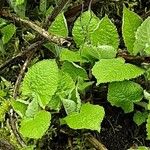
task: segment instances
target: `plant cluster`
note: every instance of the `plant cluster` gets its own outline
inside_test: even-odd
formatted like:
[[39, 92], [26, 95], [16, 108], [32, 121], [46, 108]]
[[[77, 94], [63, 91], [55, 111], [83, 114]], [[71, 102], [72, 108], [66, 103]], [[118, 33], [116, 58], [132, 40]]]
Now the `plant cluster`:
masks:
[[[22, 81], [17, 98], [12, 98], [12, 89], [13, 87], [2, 78], [0, 86], [0, 122], [5, 124], [5, 115], [12, 109], [18, 114], [17, 120], [19, 131], [26, 143], [32, 139], [37, 140], [43, 137], [52, 125], [51, 121], [52, 117], [63, 109], [65, 110], [65, 116], [60, 119], [60, 124], [63, 125], [65, 124], [75, 130], [80, 129], [95, 130], [100, 133], [101, 128], [101, 124], [105, 116], [105, 111], [102, 106], [86, 103], [80, 98], [88, 89], [90, 90], [93, 85], [100, 86], [108, 85], [107, 101], [113, 106], [121, 107], [125, 113], [135, 112], [133, 119], [137, 125], [141, 125], [142, 123], [146, 122], [147, 139], [150, 140], [150, 87], [142, 85], [141, 80], [148, 84], [150, 80], [150, 67], [149, 62], [135, 63], [129, 63], [130, 58], [140, 58], [144, 59], [150, 57], [150, 16], [144, 20], [139, 16], [124, 6], [123, 10], [122, 25], [122, 34], [125, 45], [127, 49], [125, 52], [128, 55], [119, 55], [121, 50], [118, 48], [120, 43], [117, 29], [112, 20], [106, 15], [100, 19], [90, 10], [84, 12], [79, 16], [75, 22], [72, 30], [73, 40], [75, 41], [78, 51], [72, 48], [65, 48], [51, 42], [46, 42], [42, 45], [54, 54], [55, 58], [35, 61], [31, 64]], [[11, 23], [2, 17], [0, 19], [1, 47], [0, 52], [5, 54], [4, 50], [15, 35], [18, 29], [14, 23]], [[68, 38], [68, 29], [66, 20], [62, 11], [55, 19], [55, 20], [48, 29], [49, 34], [57, 35], [59, 37]], [[10, 4], [19, 17], [25, 18], [25, 8], [26, 2], [23, 0], [17, 0], [13, 1], [10, 1]], [[40, 5], [40, 11], [42, 15], [48, 17], [48, 14], [54, 9], [51, 7], [47, 9], [46, 4], [46, 0], [43, 0]], [[27, 42], [36, 37], [35, 32], [28, 32], [24, 37]], [[22, 150], [30, 150], [34, 149], [35, 145], [29, 144], [22, 148]], [[140, 111], [135, 109], [135, 104], [141, 107]], [[17, 45], [18, 40], [14, 42]], [[87, 68], [87, 63], [90, 68]]]

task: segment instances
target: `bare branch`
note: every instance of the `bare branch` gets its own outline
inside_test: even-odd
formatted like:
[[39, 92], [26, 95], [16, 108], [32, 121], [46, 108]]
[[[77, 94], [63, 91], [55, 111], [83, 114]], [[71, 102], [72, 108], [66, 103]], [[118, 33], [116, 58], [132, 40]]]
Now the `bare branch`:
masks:
[[22, 58], [26, 58], [29, 52], [33, 50], [31, 49], [34, 49], [40, 47], [40, 44], [41, 46], [44, 42], [44, 40], [40, 40], [30, 45], [28, 48], [21, 52], [17, 55], [8, 60], [4, 63], [1, 65], [0, 66], [0, 74], [2, 74], [4, 69], [7, 67], [9, 67], [13, 66], [13, 65], [18, 63], [17, 59], [18, 61], [20, 58], [24, 59]]
[[108, 150], [104, 145], [93, 136], [89, 134], [88, 136], [87, 134], [87, 139], [89, 143], [90, 143], [98, 150]]
[[[33, 50], [28, 53], [28, 56], [24, 64], [23, 65], [19, 75], [16, 81], [14, 88], [13, 94], [13, 98], [16, 99], [17, 97], [18, 92], [22, 78], [28, 65], [37, 49], [34, 48]], [[9, 115], [9, 123], [12, 130], [18, 142], [21, 146], [21, 147], [25, 147], [26, 145], [26, 144], [23, 139], [18, 130], [17, 126], [17, 122], [15, 112], [14, 113], [13, 109], [11, 109]]]
[[52, 34], [51, 34], [47, 31], [34, 23], [28, 20], [23, 19], [15, 16], [10, 13], [7, 11], [3, 10], [0, 15], [1, 17], [5, 18], [9, 18], [9, 19], [17, 22], [21, 22], [22, 24], [26, 25], [31, 28], [37, 32], [43, 37], [47, 39], [49, 41], [58, 45], [62, 47], [65, 47], [69, 49], [76, 49], [74, 44], [71, 42], [62, 37]]

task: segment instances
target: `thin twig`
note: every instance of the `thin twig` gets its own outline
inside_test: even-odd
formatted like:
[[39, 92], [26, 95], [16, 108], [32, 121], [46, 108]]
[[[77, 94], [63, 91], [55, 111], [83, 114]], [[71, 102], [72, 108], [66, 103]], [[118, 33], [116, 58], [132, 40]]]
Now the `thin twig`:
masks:
[[26, 144], [23, 139], [19, 132], [18, 133], [18, 128], [16, 123], [17, 121], [15, 114], [13, 111], [13, 109], [10, 109], [10, 112], [8, 113], [9, 117], [9, 124], [13, 133], [14, 134], [16, 139], [17, 139], [18, 144], [22, 147], [25, 147], [26, 145]]
[[98, 150], [108, 150], [104, 145], [93, 136], [90, 134], [88, 134], [87, 137], [88, 142], [94, 146], [94, 148], [96, 148]]
[[[19, 75], [16, 81], [14, 88], [13, 94], [13, 98], [16, 99], [20, 85], [22, 78], [28, 65], [37, 49], [33, 48], [35, 49], [31, 51], [28, 53], [28, 56], [24, 64], [23, 65]], [[9, 123], [12, 130], [17, 140], [21, 147], [25, 147], [26, 145], [26, 144], [23, 139], [19, 132], [17, 127], [17, 123], [15, 122], [17, 122], [15, 112], [14, 113], [13, 109], [11, 109], [9, 115]]]
[[71, 42], [62, 37], [52, 34], [47, 31], [34, 23], [32, 21], [24, 19], [17, 17], [14, 15], [13, 15], [7, 11], [5, 10], [3, 10], [0, 15], [1, 17], [6, 18], [7, 18], [14, 21], [15, 20], [16, 22], [20, 22], [25, 25], [26, 25], [31, 28], [35, 31], [39, 33], [41, 36], [45, 38], [49, 41], [58, 45], [62, 47], [65, 47], [69, 49], [76, 49], [75, 45]]
[[44, 42], [44, 40], [40, 40], [32, 44], [26, 49], [15, 56], [10, 59], [6, 61], [4, 61], [6, 62], [1, 65], [0, 66], [0, 74], [4, 73], [2, 72], [6, 67], [10, 67], [19, 62], [16, 61], [21, 58], [25, 58], [24, 57], [26, 58], [29, 52], [38, 47], [40, 47], [40, 44], [41, 46]]
[[34, 54], [36, 50], [37, 49], [32, 50], [28, 55], [28, 57], [23, 65], [23, 66], [17, 79], [14, 87], [13, 98], [16, 99], [18, 92], [21, 81], [26, 69]]

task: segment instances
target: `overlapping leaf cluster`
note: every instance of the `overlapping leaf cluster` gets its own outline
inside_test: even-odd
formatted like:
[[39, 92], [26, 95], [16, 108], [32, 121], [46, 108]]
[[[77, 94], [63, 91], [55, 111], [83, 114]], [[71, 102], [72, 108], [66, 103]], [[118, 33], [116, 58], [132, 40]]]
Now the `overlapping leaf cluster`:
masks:
[[[100, 19], [90, 10], [87, 11], [82, 13], [77, 19], [74, 24], [72, 31], [73, 38], [79, 49], [79, 51], [75, 52], [69, 50], [50, 43], [43, 45], [50, 50], [59, 58], [60, 64], [56, 64], [56, 60], [52, 59], [43, 60], [38, 62], [29, 68], [23, 80], [21, 88], [21, 94], [16, 101], [12, 100], [11, 104], [13, 108], [20, 117], [20, 123], [19, 130], [23, 137], [37, 139], [41, 138], [46, 132], [51, 125], [51, 119], [52, 117], [51, 110], [58, 112], [63, 108], [66, 113], [66, 117], [61, 118], [61, 123], [66, 124], [73, 129], [87, 129], [100, 131], [102, 122], [105, 114], [104, 108], [102, 106], [81, 102], [80, 93], [86, 90], [89, 86], [93, 84], [95, 80], [91, 81], [90, 75], [95, 77], [96, 81], [96, 85], [108, 83], [108, 88], [107, 99], [111, 104], [113, 106], [121, 107], [126, 114], [134, 111], [134, 104], [145, 106], [143, 112], [135, 111], [133, 119], [140, 126], [143, 122], [147, 122], [147, 138], [150, 139], [150, 116], [149, 112], [150, 108], [150, 91], [144, 91], [140, 84], [136, 83], [134, 79], [144, 75], [146, 80], [150, 80], [150, 69], [146, 69], [127, 62], [124, 59], [117, 56], [119, 44], [119, 37], [116, 26], [114, 24], [107, 15]], [[149, 57], [150, 53], [150, 17], [143, 21], [137, 14], [124, 7], [123, 11], [122, 28], [122, 33], [125, 45], [129, 54]], [[60, 13], [50, 27], [49, 26], [48, 32], [64, 37], [68, 36], [67, 22], [63, 13]], [[7, 44], [16, 32], [16, 28], [13, 24], [9, 24], [4, 20], [0, 20], [0, 29], [2, 36], [0, 44], [4, 45]], [[22, 17], [25, 17], [25, 12], [26, 0], [18, 0], [10, 2], [10, 3], [17, 14]], [[46, 7], [46, 1], [40, 1], [40, 11], [45, 15], [49, 11]], [[2, 108], [9, 108], [10, 103], [1, 102]], [[6, 111], [4, 109], [4, 113], [0, 111], [0, 115], [3, 114], [0, 120], [2, 120]], [[90, 64], [91, 68], [86, 69], [85, 64]], [[141, 102], [144, 97], [148, 102]]]

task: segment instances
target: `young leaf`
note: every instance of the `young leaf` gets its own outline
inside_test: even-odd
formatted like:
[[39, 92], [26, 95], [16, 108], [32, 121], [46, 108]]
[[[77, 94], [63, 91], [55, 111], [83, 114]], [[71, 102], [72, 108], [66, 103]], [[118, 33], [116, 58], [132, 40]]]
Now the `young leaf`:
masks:
[[47, 105], [47, 107], [48, 107], [52, 110], [54, 110], [58, 112], [59, 112], [60, 108], [61, 110], [62, 103], [59, 95], [58, 94], [60, 93], [53, 95], [51, 100], [50, 101]]
[[6, 101], [1, 102], [0, 107], [0, 122], [2, 122], [4, 120], [5, 116], [5, 115], [9, 110], [10, 106], [10, 102], [8, 100], [4, 100]]
[[84, 69], [80, 66], [76, 64], [71, 62], [66, 61], [63, 63], [62, 70], [63, 71], [67, 73], [71, 76], [74, 81], [79, 77], [80, 77], [84, 79], [88, 79], [88, 77], [85, 69]]
[[68, 50], [68, 49], [63, 48], [60, 53], [60, 57], [61, 61], [68, 60], [66, 61], [74, 62], [78, 62], [82, 61], [82, 59], [79, 51], [76, 52]]
[[52, 24], [48, 30], [48, 32], [61, 36], [66, 37], [68, 36], [68, 32], [67, 23], [63, 13], [62, 13], [58, 15], [55, 20]]
[[19, 5], [23, 4], [24, 2], [24, 0], [16, 0], [16, 6]]
[[136, 111], [138, 112], [134, 113], [133, 120], [138, 126], [144, 123], [144, 121], [145, 123], [148, 117], [148, 112], [144, 112]]
[[4, 26], [6, 25], [6, 21], [4, 19], [0, 18], [0, 29]]
[[150, 140], [150, 115], [149, 113], [146, 126], [147, 134], [147, 139]]
[[24, 116], [28, 106], [28, 102], [19, 100], [13, 100], [12, 99], [11, 104], [13, 108], [21, 118]]
[[49, 108], [50, 106], [50, 108], [58, 111], [59, 110], [62, 103], [61, 101], [64, 99], [67, 99], [68, 97], [74, 89], [75, 87], [75, 83], [69, 74], [62, 71], [59, 71], [59, 80], [57, 90], [50, 101], [48, 105]]
[[115, 58], [116, 56], [117, 51], [111, 46], [107, 45], [100, 45], [97, 47], [90, 44], [84, 44], [83, 47], [80, 48], [81, 54], [82, 57], [88, 59], [86, 60], [105, 59]]
[[56, 93], [58, 95], [64, 98], [66, 98], [66, 96], [67, 96], [72, 92], [75, 87], [75, 83], [69, 74], [65, 72], [61, 71], [59, 73], [59, 80], [58, 87]]
[[150, 17], [148, 17], [141, 25], [137, 30], [136, 35], [136, 40], [134, 44], [133, 52], [135, 55], [139, 52], [144, 52], [149, 55], [150, 55], [150, 39], [149, 41], [150, 37]]
[[124, 6], [123, 11], [123, 18], [122, 23], [123, 21], [122, 26], [122, 32], [124, 40], [126, 46], [128, 51], [131, 53], [133, 52], [133, 50], [135, 39], [135, 33], [137, 29], [141, 24], [142, 23], [142, 19], [135, 13], [131, 11]]
[[114, 106], [121, 107], [125, 112], [126, 113], [132, 112], [134, 109], [134, 103], [137, 102], [141, 101], [143, 97], [143, 91], [142, 87], [138, 84], [134, 82], [130, 81], [124, 81], [120, 82], [116, 82], [110, 83], [108, 89], [108, 93], [107, 98], [110, 103]]
[[139, 146], [137, 150], [149, 150], [149, 147], [141, 146]]
[[84, 103], [81, 107], [80, 113], [75, 113], [75, 112], [70, 115], [68, 115], [68, 116], [64, 118], [64, 120], [69, 127], [73, 129], [83, 129], [98, 130], [96, 131], [100, 132], [101, 127], [100, 125], [104, 117], [105, 112], [104, 111], [103, 107], [102, 107], [98, 105], [94, 105], [87, 103], [85, 105]]
[[134, 65], [127, 63], [125, 63], [125, 60], [121, 58], [116, 58], [112, 59], [102, 59], [94, 65], [93, 69], [92, 70], [94, 76], [96, 77], [98, 85], [100, 83], [104, 83], [116, 81], [120, 81], [127, 80], [138, 77], [138, 76], [142, 75], [145, 71], [142, 69]]
[[77, 17], [79, 18], [75, 21], [74, 26], [72, 31], [73, 37], [77, 45], [79, 46], [83, 44], [84, 44], [84, 42], [89, 40], [92, 32], [97, 28], [99, 21], [99, 20], [95, 15], [94, 13], [90, 11], [85, 11], [87, 12], [82, 13], [80, 17]]
[[[26, 6], [27, 0], [12, 0], [10, 1], [9, 1], [12, 8], [13, 8], [17, 15], [23, 18], [25, 17]], [[20, 3], [20, 4], [19, 5], [19, 3]]]
[[98, 28], [93, 32], [91, 36], [91, 40], [92, 44], [96, 46], [103, 45], [107, 45], [111, 46], [115, 48], [115, 50], [117, 50], [119, 43], [119, 39], [116, 27], [115, 26], [108, 17], [109, 16], [105, 16], [100, 22]]
[[145, 89], [144, 92], [144, 98], [148, 100], [148, 102], [147, 109], [150, 110], [150, 93], [148, 93]]
[[10, 24], [6, 26], [1, 29], [1, 32], [3, 36], [2, 37], [3, 44], [9, 43], [8, 42], [12, 37], [15, 33], [16, 31], [16, 27], [12, 24]]
[[79, 84], [78, 86], [79, 82], [78, 80], [76, 87], [75, 88], [70, 95], [70, 97], [67, 97], [72, 100], [76, 103], [76, 110], [74, 111], [79, 112], [80, 111], [81, 105], [81, 100], [78, 90], [79, 86], [78, 88]]
[[27, 108], [26, 109], [25, 115], [28, 117], [33, 117], [39, 110], [39, 108], [38, 101], [34, 98], [29, 104]]
[[76, 104], [73, 100], [67, 99], [61, 99], [62, 102], [65, 109], [67, 115], [72, 114], [70, 113], [76, 112]]
[[39, 112], [35, 114], [34, 118], [26, 118], [21, 121], [20, 133], [25, 137], [36, 139], [38, 139], [42, 137], [44, 135], [48, 128], [50, 124], [51, 116], [52, 115], [48, 112], [44, 111], [39, 111]]
[[27, 95], [32, 94], [37, 98], [39, 103], [41, 107], [45, 107], [49, 102], [51, 99], [52, 95], [56, 92], [58, 84], [59, 77], [58, 76], [58, 67], [55, 61], [53, 60], [44, 60], [37, 63], [30, 68], [26, 74], [23, 81], [22, 90], [22, 94]]
[[48, 0], [40, 0], [40, 10], [44, 15], [46, 13], [47, 1]]

